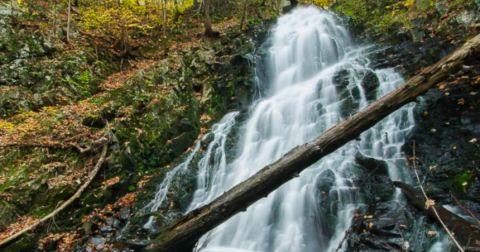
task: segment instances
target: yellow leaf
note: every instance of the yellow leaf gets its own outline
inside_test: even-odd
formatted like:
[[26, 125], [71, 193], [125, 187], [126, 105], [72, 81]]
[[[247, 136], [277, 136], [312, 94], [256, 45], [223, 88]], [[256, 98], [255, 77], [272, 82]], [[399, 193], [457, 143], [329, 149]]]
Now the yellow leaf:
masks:
[[413, 6], [415, 2], [414, 0], [407, 0], [404, 2], [404, 6], [409, 8]]
[[436, 234], [436, 232], [431, 230], [429, 232], [428, 230], [428, 235], [431, 236], [437, 235]]
[[446, 88], [446, 84], [444, 83], [442, 83], [438, 85], [438, 88], [442, 90]]
[[374, 223], [373, 222], [369, 222], [368, 224], [368, 228], [371, 229], [374, 225]]

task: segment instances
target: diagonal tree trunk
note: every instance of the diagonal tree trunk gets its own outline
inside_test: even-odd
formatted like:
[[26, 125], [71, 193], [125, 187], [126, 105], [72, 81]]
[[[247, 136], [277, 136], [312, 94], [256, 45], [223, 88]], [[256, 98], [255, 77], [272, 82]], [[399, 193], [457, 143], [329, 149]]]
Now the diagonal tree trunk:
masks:
[[430, 67], [424, 69], [417, 75], [395, 90], [370, 105], [361, 111], [332, 128], [311, 142], [298, 146], [290, 151], [278, 160], [262, 169], [250, 178], [226, 192], [209, 204], [193, 211], [165, 229], [160, 234], [150, 245], [145, 248], [146, 251], [189, 251], [201, 236], [251, 205], [293, 178], [297, 177], [299, 173], [322, 158], [341, 147], [348, 142], [356, 138], [364, 131], [375, 125], [379, 121], [432, 88], [471, 60], [478, 59], [480, 52], [480, 35], [477, 35], [451, 54]]

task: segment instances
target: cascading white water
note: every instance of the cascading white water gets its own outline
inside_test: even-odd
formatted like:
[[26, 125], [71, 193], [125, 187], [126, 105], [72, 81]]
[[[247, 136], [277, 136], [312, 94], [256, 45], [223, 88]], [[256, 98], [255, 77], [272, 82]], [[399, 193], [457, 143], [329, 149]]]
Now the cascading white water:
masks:
[[[392, 69], [375, 70], [369, 69], [369, 61], [364, 52], [366, 48], [354, 46], [347, 32], [334, 14], [314, 7], [301, 7], [281, 17], [272, 31], [267, 68], [271, 76], [267, 96], [255, 104], [252, 112], [241, 133], [234, 160], [227, 160], [225, 140], [235, 120], [235, 114], [229, 114], [213, 129], [214, 141], [210, 144], [204, 157], [198, 164], [198, 177], [197, 188], [187, 212], [206, 204], [229, 189], [246, 179], [296, 146], [316, 138], [346, 117], [345, 110], [352, 114], [368, 104], [366, 91], [361, 82], [367, 74], [374, 74], [380, 82], [375, 94], [377, 98], [389, 92], [402, 83], [402, 77]], [[405, 159], [401, 150], [406, 134], [413, 126], [412, 105], [407, 105], [362, 134], [360, 140], [350, 142], [303, 172], [299, 176], [248, 208], [246, 212], [237, 215], [203, 237], [197, 247], [197, 251], [210, 252], [250, 252], [259, 251], [292, 252], [335, 251], [345, 232], [350, 226], [354, 211], [354, 205], [361, 201], [355, 191], [351, 170], [355, 163], [354, 157], [358, 150], [364, 154], [387, 162], [391, 179], [409, 181], [409, 177], [405, 171]], [[334, 199], [328, 217], [320, 208], [321, 198], [317, 191], [319, 177], [325, 172], [333, 173], [335, 181], [329, 192], [329, 198]], [[154, 212], [162, 203], [172, 177], [167, 173], [167, 178], [159, 188], [155, 200], [147, 206]], [[333, 79], [339, 71], [345, 72], [348, 79], [348, 85], [341, 87]], [[172, 171], [172, 176], [189, 165], [191, 157], [186, 162]], [[353, 101], [350, 108], [346, 109], [347, 101]], [[392, 200], [398, 196], [392, 194]]]
[[[235, 123], [235, 118], [238, 114], [238, 112], [233, 112], [228, 114], [218, 123], [213, 126], [212, 132], [207, 134], [200, 139], [191, 153], [187, 157], [185, 161], [165, 174], [165, 177], [159, 186], [153, 200], [142, 209], [143, 212], [156, 212], [162, 205], [165, 201], [173, 179], [177, 176], [186, 172], [195, 155], [197, 155], [200, 149], [202, 142], [209, 138], [213, 134], [213, 140], [211, 141], [205, 154], [198, 164], [199, 172], [198, 179], [199, 183], [198, 188], [201, 188], [196, 191], [196, 195], [203, 195], [201, 189], [202, 188], [208, 188], [210, 184], [206, 184], [207, 181], [216, 181], [217, 178], [221, 179], [223, 175], [221, 172], [225, 172], [224, 167], [226, 166], [225, 147], [226, 138]], [[144, 225], [144, 229], [153, 229], [153, 223], [156, 216], [151, 216], [148, 221]], [[216, 171], [215, 175], [211, 173], [212, 168]], [[213, 167], [209, 164], [214, 163]]]
[[[272, 32], [272, 45], [269, 53], [270, 61], [268, 66], [272, 81], [268, 97], [257, 104], [245, 127], [237, 158], [229, 162], [226, 168], [227, 172], [221, 171], [222, 178], [205, 182], [200, 174], [199, 186], [189, 210], [196, 208], [207, 203], [227, 190], [246, 179], [264, 166], [279, 158], [290, 149], [313, 139], [329, 128], [337, 124], [342, 119], [341, 112], [343, 101], [339, 99], [338, 89], [333, 80], [334, 74], [341, 70], [346, 70], [350, 77], [348, 88], [350, 91], [356, 87], [359, 91], [358, 109], [367, 105], [366, 95], [360, 83], [362, 79], [370, 70], [362, 49], [352, 45], [348, 33], [333, 14], [310, 7], [297, 9], [290, 14], [281, 17]], [[234, 217], [204, 237], [199, 247], [199, 251], [274, 251], [278, 252], [315, 251], [330, 251], [335, 249], [352, 219], [354, 208], [354, 188], [348, 174], [359, 144], [363, 153], [379, 158], [389, 160], [394, 179], [401, 179], [395, 160], [402, 157], [400, 150], [405, 134], [413, 124], [413, 117], [410, 107], [405, 107], [374, 127], [360, 143], [351, 143], [309, 168], [298, 178], [286, 184], [266, 198], [249, 207], [247, 211]], [[318, 175], [327, 170], [332, 171], [335, 175], [335, 184], [330, 193], [336, 199], [335, 214], [337, 219], [335, 230], [328, 230], [323, 223], [325, 218], [319, 209], [319, 200], [315, 189]], [[378, 95], [381, 96], [403, 82], [402, 78], [392, 70], [387, 69], [375, 72], [380, 82]], [[383, 133], [387, 131], [389, 135], [384, 137]]]

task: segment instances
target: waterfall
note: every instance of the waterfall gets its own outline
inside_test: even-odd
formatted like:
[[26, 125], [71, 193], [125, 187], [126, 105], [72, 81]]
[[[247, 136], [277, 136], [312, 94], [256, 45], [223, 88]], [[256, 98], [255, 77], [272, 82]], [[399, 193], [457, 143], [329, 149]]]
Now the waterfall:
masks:
[[[391, 69], [373, 70], [369, 68], [370, 62], [365, 52], [368, 48], [355, 45], [339, 19], [330, 12], [311, 7], [300, 7], [279, 18], [271, 33], [270, 45], [266, 67], [270, 76], [266, 95], [253, 105], [249, 117], [240, 130], [234, 158], [227, 161], [225, 139], [235, 122], [235, 114], [230, 114], [213, 128], [214, 141], [210, 144], [204, 157], [197, 165], [198, 171], [197, 186], [187, 212], [206, 204], [234, 186], [243, 181], [296, 146], [312, 140], [341, 121], [404, 82], [400, 74]], [[335, 251], [352, 221], [355, 207], [363, 202], [361, 196], [356, 193], [358, 189], [353, 181], [356, 152], [387, 162], [390, 179], [410, 182], [411, 178], [406, 171], [404, 155], [401, 150], [406, 135], [414, 125], [412, 105], [406, 105], [380, 122], [362, 135], [310, 167], [295, 178], [264, 198], [202, 237], [196, 251], [209, 252], [253, 252], [258, 251], [271, 252], [306, 252]], [[149, 205], [154, 212], [164, 199], [169, 177], [158, 189], [156, 200]], [[322, 190], [322, 182], [328, 174], [333, 180], [327, 191]], [[327, 212], [322, 208], [322, 194], [330, 199]], [[189, 157], [185, 163], [171, 171], [176, 173], [186, 168], [191, 161]], [[398, 191], [391, 200], [400, 198]]]

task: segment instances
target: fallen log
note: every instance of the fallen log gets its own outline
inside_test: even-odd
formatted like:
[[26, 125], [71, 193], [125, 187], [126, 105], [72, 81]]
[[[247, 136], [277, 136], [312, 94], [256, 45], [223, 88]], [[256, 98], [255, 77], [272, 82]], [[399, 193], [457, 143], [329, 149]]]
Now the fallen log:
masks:
[[[393, 181], [394, 185], [400, 189], [410, 203], [412, 205], [419, 209], [426, 211], [429, 216], [434, 219], [440, 218], [449, 229], [454, 233], [456, 238], [464, 245], [464, 251], [480, 251], [480, 226], [474, 224], [466, 220], [451, 212], [439, 204], [426, 209], [425, 207], [427, 199], [422, 194], [418, 192], [411, 186], [405, 183], [398, 181]], [[435, 213], [433, 207], [434, 207], [438, 214]]]
[[251, 177], [220, 196], [209, 204], [191, 212], [170, 226], [162, 230], [159, 236], [148, 246], [143, 249], [146, 251], [161, 251], [165, 252], [190, 251], [201, 236], [254, 203], [293, 178], [297, 177], [299, 173], [322, 158], [336, 150], [348, 142], [356, 138], [364, 131], [375, 125], [379, 121], [432, 88], [471, 60], [477, 58], [480, 53], [480, 34], [468, 41], [461, 47], [435, 64], [425, 69], [402, 85], [356, 114], [328, 130], [322, 135], [311, 142], [298, 146], [273, 163], [265, 167]]

